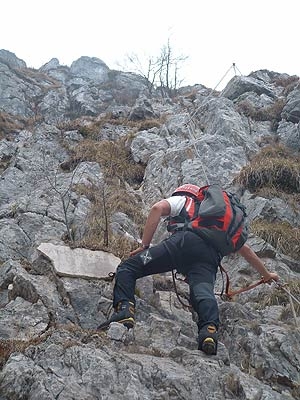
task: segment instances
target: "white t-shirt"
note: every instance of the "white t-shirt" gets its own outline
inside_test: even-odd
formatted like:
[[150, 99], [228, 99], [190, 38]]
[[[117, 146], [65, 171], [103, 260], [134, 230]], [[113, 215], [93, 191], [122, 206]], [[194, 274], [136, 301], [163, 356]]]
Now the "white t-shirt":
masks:
[[185, 203], [186, 199], [186, 197], [184, 196], [174, 196], [164, 199], [169, 202], [171, 209], [170, 216], [174, 217], [178, 215], [181, 211]]

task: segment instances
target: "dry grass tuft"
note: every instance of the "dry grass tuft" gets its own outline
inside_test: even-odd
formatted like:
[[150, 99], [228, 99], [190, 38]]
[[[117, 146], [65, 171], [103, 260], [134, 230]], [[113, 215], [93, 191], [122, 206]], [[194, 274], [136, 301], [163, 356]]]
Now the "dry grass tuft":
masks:
[[[90, 119], [83, 121], [77, 120], [61, 125], [61, 130], [77, 129], [85, 138], [72, 150], [70, 159], [60, 165], [64, 171], [72, 171], [80, 162], [85, 161], [98, 162], [103, 176], [97, 183], [87, 186], [77, 185], [75, 189], [79, 194], [84, 195], [93, 203], [87, 222], [88, 229], [74, 242], [69, 244], [73, 247], [79, 246], [95, 250], [97, 249], [111, 252], [123, 259], [132, 250], [137, 244], [123, 236], [114, 234], [110, 225], [112, 217], [116, 212], [121, 212], [127, 215], [136, 226], [139, 233], [141, 235], [145, 220], [141, 198], [128, 191], [129, 186], [134, 189], [139, 187], [144, 177], [145, 165], [134, 162], [130, 149], [131, 142], [138, 131], [160, 126], [167, 117], [163, 116], [158, 119], [147, 119], [139, 121], [129, 121], [121, 116], [109, 113], [97, 119]], [[127, 128], [131, 131], [117, 140], [101, 140], [101, 129], [109, 125], [123, 125]], [[76, 233], [76, 226], [71, 229]]]
[[226, 398], [228, 394], [230, 397], [234, 396], [234, 398], [244, 398], [245, 394], [243, 387], [241, 384], [239, 377], [237, 376], [233, 373], [230, 373], [225, 376], [225, 388]]
[[21, 130], [24, 129], [24, 128], [26, 124], [25, 120], [15, 116], [9, 114], [2, 111], [0, 111], [0, 140], [4, 138], [8, 135], [12, 133], [16, 133], [16, 132]]
[[29, 346], [33, 345], [35, 346], [43, 342], [50, 335], [46, 334], [44, 335], [32, 338], [27, 340], [13, 339], [0, 339], [0, 369], [4, 365], [12, 353], [17, 352], [23, 353]]
[[286, 96], [299, 85], [299, 77], [295, 75], [291, 76], [285, 77], [282, 76], [278, 77], [274, 80], [274, 84], [278, 87], [283, 87], [283, 92], [281, 93], [285, 96]]
[[257, 196], [259, 196], [270, 199], [277, 197], [283, 200], [287, 203], [296, 211], [299, 206], [300, 202], [300, 193], [286, 193], [282, 191], [278, 191], [275, 187], [264, 187], [257, 189], [255, 192]]
[[300, 259], [300, 229], [293, 227], [287, 222], [283, 221], [279, 222], [269, 222], [265, 220], [254, 220], [250, 225], [251, 232], [258, 236], [262, 238], [269, 243], [280, 252], [288, 255], [295, 259]]
[[47, 340], [54, 332], [61, 331], [61, 343], [65, 349], [85, 343], [95, 340], [94, 339], [96, 333], [97, 344], [101, 346], [104, 339], [106, 339], [106, 335], [104, 335], [100, 332], [95, 331], [90, 329], [83, 329], [77, 325], [71, 323], [69, 324], [58, 324], [54, 327], [46, 332], [39, 336], [33, 337], [26, 340], [16, 339], [0, 339], [0, 369], [5, 365], [11, 354], [15, 353], [23, 353], [31, 346], [37, 346], [41, 344]]
[[130, 129], [131, 133], [128, 135], [134, 136], [139, 131], [148, 130], [154, 127], [159, 127], [166, 121], [167, 117], [166, 115], [163, 115], [158, 118], [148, 118], [143, 120], [135, 121], [131, 121], [123, 116], [116, 116], [111, 113], [108, 113], [97, 118], [87, 117], [86, 116], [84, 121], [75, 118], [68, 122], [61, 123], [59, 126], [60, 129], [64, 131], [69, 130], [77, 130], [84, 138], [94, 140], [101, 140], [101, 131], [109, 126], [124, 126], [124, 128]]
[[257, 121], [271, 121], [273, 129], [276, 130], [278, 122], [281, 120], [281, 115], [283, 108], [285, 104], [285, 100], [281, 98], [274, 102], [274, 104], [268, 106], [262, 107], [257, 107], [253, 105], [253, 104], [246, 100], [241, 101], [237, 104], [236, 108], [239, 113], [243, 114], [247, 117]]
[[76, 164], [80, 161], [93, 161], [99, 163], [102, 171], [108, 177], [114, 177], [119, 179], [123, 182], [125, 181], [132, 185], [141, 183], [144, 175], [145, 166], [139, 163], [135, 163], [132, 158], [130, 151], [125, 145], [125, 138], [115, 141], [117, 142], [106, 140], [100, 142], [90, 139], [86, 139], [79, 144], [75, 149], [72, 158], [69, 162], [70, 165]]
[[129, 257], [129, 253], [138, 246], [125, 237], [117, 235], [112, 234], [111, 230], [109, 230], [108, 235], [109, 239], [108, 244], [104, 244], [104, 238], [102, 230], [98, 229], [92, 226], [82, 239], [82, 240], [76, 242], [76, 247], [86, 248], [92, 250], [100, 250], [111, 253], [123, 260]]
[[[258, 300], [258, 309], [264, 309], [267, 307], [277, 305], [285, 306], [287, 311], [283, 311], [283, 314], [288, 314], [291, 318], [292, 314], [289, 306], [290, 302], [289, 295], [285, 290], [276, 287], [276, 288], [268, 293], [269, 294], [264, 293], [262, 297]], [[300, 279], [288, 280], [283, 287], [296, 298], [300, 298]], [[300, 312], [300, 306], [297, 302], [292, 302], [296, 313], [298, 316]], [[285, 318], [288, 316], [286, 315], [283, 317]]]
[[121, 212], [127, 215], [137, 226], [140, 232], [145, 221], [141, 203], [133, 194], [128, 193], [127, 189], [127, 185], [139, 187], [144, 175], [144, 166], [134, 162], [128, 149], [125, 144], [127, 138], [123, 138], [115, 142], [106, 140], [100, 142], [90, 139], [86, 139], [77, 146], [74, 153], [74, 159], [92, 161], [99, 163], [102, 172], [104, 176], [103, 180], [96, 185], [90, 185], [89, 187], [77, 186], [77, 191], [87, 196], [93, 204], [91, 211], [88, 217], [88, 224], [89, 228], [84, 237], [77, 244], [87, 248], [111, 251], [121, 258], [128, 254], [132, 249], [133, 243], [124, 237], [116, 236], [112, 234], [110, 227], [111, 216], [117, 212]]
[[[235, 182], [240, 184], [251, 192], [266, 198], [272, 198], [276, 197], [281, 198], [289, 204], [295, 211], [299, 210], [300, 188], [300, 157], [281, 144], [276, 144], [265, 147], [253, 158], [249, 164], [243, 167]], [[270, 222], [266, 220], [260, 219], [252, 222], [250, 228], [253, 233], [262, 238], [269, 243], [279, 251], [290, 256], [295, 259], [300, 259], [300, 229], [292, 227], [289, 223], [284, 221]]]
[[268, 146], [262, 149], [261, 152], [254, 157], [249, 164], [243, 167], [239, 175], [236, 179], [236, 182], [239, 183], [253, 192], [264, 187], [274, 188], [288, 193], [300, 193], [300, 158], [287, 149], [283, 145], [279, 144], [274, 146]]

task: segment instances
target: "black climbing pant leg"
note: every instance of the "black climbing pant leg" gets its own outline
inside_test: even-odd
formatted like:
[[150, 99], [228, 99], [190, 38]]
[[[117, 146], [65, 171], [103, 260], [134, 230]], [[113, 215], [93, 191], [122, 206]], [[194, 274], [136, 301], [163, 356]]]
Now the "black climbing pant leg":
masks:
[[114, 308], [121, 301], [125, 301], [127, 300], [135, 303], [135, 299], [134, 296], [136, 280], [145, 276], [171, 271], [175, 267], [173, 267], [170, 255], [162, 241], [161, 243], [131, 257], [130, 257], [118, 266], [116, 273], [114, 290], [113, 294], [114, 298], [113, 302]]
[[212, 268], [208, 265], [202, 265], [201, 268], [197, 267], [193, 267], [188, 274], [188, 280], [190, 288], [190, 298], [193, 309], [197, 312], [198, 316], [198, 324], [199, 330], [203, 327], [210, 324], [215, 325], [217, 329], [220, 323], [219, 318], [219, 311], [217, 301], [214, 292], [214, 287], [216, 272], [216, 270]]

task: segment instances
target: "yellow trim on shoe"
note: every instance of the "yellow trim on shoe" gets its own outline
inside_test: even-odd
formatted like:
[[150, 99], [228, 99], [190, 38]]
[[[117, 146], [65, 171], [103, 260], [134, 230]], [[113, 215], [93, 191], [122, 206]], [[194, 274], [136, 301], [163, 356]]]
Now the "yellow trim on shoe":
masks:
[[216, 333], [216, 331], [217, 331], [215, 326], [211, 325], [210, 324], [207, 328], [207, 331], [211, 334]]
[[213, 338], [207, 337], [209, 338], [204, 339], [202, 346], [202, 350], [205, 354], [210, 355], [215, 355], [216, 353], [216, 344]]
[[129, 318], [125, 318], [121, 320], [115, 321], [118, 323], [120, 323], [124, 325], [129, 329], [133, 327], [135, 322], [134, 318], [130, 317]]

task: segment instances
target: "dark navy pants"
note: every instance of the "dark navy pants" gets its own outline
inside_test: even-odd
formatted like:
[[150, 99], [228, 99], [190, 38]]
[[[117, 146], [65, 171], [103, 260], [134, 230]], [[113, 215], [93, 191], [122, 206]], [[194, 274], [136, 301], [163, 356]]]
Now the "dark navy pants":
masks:
[[187, 280], [190, 288], [190, 300], [192, 305], [198, 316], [199, 321], [198, 324], [200, 330], [203, 326], [213, 323], [217, 328], [219, 325], [219, 314], [217, 302], [214, 293], [214, 287], [219, 261], [218, 255], [213, 248], [209, 246], [198, 236], [194, 232], [187, 231], [185, 232], [176, 232], [159, 244], [130, 257], [119, 265], [116, 272], [114, 291], [114, 308], [121, 301], [130, 301], [136, 303], [134, 298], [136, 279], [150, 275], [168, 272], [174, 269], [187, 276]]

